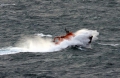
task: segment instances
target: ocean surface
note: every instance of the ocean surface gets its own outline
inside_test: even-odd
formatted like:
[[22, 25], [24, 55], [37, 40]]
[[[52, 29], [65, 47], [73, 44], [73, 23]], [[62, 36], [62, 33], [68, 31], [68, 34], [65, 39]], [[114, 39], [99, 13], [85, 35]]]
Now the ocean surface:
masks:
[[[120, 0], [0, 0], [0, 78], [120, 78]], [[42, 39], [44, 42], [40, 48], [39, 46], [35, 47], [39, 44], [39, 39], [36, 39], [34, 36], [42, 34], [44, 36], [49, 36], [53, 38], [57, 36], [64, 35], [65, 33], [64, 29], [66, 28], [71, 31], [74, 32], [78, 31], [84, 28], [89, 30], [96, 31], [99, 33], [98, 37], [99, 38], [91, 43], [91, 48], [87, 48], [83, 47], [79, 49], [74, 47], [63, 48], [56, 51], [49, 52], [45, 51], [41, 51], [41, 47], [42, 47], [45, 46], [43, 44], [48, 42], [43, 39]], [[25, 46], [32, 46], [28, 48], [30, 49], [34, 47], [35, 48], [29, 51], [23, 51], [18, 47], [18, 43], [24, 43]], [[24, 42], [30, 41], [28, 40], [31, 39], [33, 44], [29, 44]], [[42, 49], [47, 50], [48, 48], [49, 47], [45, 47]], [[37, 49], [38, 51], [35, 50]]]

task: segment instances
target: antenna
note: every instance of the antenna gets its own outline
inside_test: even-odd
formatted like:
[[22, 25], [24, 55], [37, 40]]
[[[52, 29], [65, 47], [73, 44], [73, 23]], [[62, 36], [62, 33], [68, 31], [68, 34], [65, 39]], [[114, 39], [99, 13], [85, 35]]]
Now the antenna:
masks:
[[70, 31], [65, 28], [66, 33], [70, 33], [68, 32]]

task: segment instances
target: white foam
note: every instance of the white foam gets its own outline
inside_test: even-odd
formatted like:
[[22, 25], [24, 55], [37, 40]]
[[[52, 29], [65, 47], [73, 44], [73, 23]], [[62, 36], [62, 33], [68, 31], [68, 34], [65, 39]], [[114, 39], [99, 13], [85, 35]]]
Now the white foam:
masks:
[[108, 43], [104, 44], [106, 43], [98, 43], [98, 44], [107, 46], [111, 46], [115, 47], [120, 45], [120, 44], [116, 44]]
[[47, 34], [49, 35], [45, 35], [42, 33], [38, 34], [35, 34], [35, 35], [43, 37], [52, 37], [52, 35]]
[[17, 4], [0, 4], [0, 6], [6, 6], [15, 5]]
[[[90, 45], [88, 44], [89, 40], [89, 37], [92, 36], [93, 36], [92, 42], [93, 41], [99, 38], [96, 37], [100, 34], [95, 30], [81, 29], [83, 30], [79, 30], [73, 34], [75, 34], [75, 37], [73, 37], [69, 40], [65, 40], [58, 45], [54, 44], [52, 37], [52, 35], [45, 35], [41, 33], [36, 35], [37, 36], [31, 37], [25, 37], [18, 42], [16, 43], [16, 47], [12, 47], [4, 48], [0, 50], [0, 55], [8, 54], [12, 54], [20, 52], [53, 52], [61, 50], [67, 48], [68, 46], [72, 46], [77, 45], [88, 48]], [[44, 37], [45, 36], [47, 37]]]

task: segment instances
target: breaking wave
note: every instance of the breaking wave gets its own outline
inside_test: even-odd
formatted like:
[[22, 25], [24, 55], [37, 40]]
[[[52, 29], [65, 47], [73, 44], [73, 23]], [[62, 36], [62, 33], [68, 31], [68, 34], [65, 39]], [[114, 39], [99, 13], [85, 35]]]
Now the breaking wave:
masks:
[[75, 37], [72, 37], [70, 40], [66, 40], [62, 41], [59, 45], [56, 45], [53, 41], [52, 35], [45, 35], [41, 33], [40, 34], [36, 34], [33, 36], [28, 37], [24, 37], [17, 42], [15, 46], [16, 47], [9, 47], [0, 49], [0, 55], [11, 54], [22, 52], [52, 52], [59, 51], [66, 48], [70, 46], [76, 46], [74, 45], [81, 46], [86, 48], [90, 48], [90, 45], [92, 44], [88, 44], [89, 40], [89, 37], [92, 36], [93, 36], [92, 42], [98, 39], [99, 32], [96, 31], [98, 30], [90, 30], [86, 29], [83, 29], [79, 30], [75, 32], [74, 31]]

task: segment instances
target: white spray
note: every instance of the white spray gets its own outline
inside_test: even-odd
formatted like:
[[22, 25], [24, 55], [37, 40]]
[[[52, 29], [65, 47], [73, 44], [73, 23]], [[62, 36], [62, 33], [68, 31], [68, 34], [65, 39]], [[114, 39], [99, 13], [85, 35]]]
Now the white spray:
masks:
[[[33, 37], [26, 37], [22, 38], [19, 42], [16, 43], [16, 47], [12, 47], [8, 48], [7, 47], [7, 51], [5, 49], [6, 49], [6, 48], [2, 49], [0, 51], [0, 55], [7, 54], [12, 54], [20, 52], [52, 52], [61, 50], [67, 48], [68, 46], [72, 46], [77, 45], [88, 48], [88, 47], [91, 45], [87, 43], [90, 41], [89, 38], [91, 36], [93, 36], [92, 41], [92, 42], [98, 39], [97, 36], [100, 34], [95, 30], [81, 29], [83, 30], [79, 30], [73, 34], [75, 34], [75, 37], [71, 38], [70, 40], [66, 40], [62, 41], [59, 45], [54, 44], [53, 39], [51, 35], [38, 34]], [[1, 51], [4, 51], [4, 49], [5, 51], [4, 53], [2, 52]]]

